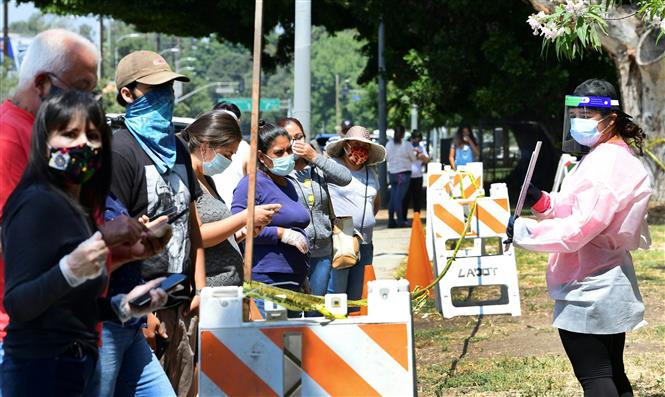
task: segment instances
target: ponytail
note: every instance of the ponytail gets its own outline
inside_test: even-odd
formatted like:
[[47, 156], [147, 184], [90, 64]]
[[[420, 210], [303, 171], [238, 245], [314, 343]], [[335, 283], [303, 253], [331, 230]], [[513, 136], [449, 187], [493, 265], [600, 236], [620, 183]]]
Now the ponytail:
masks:
[[615, 121], [615, 130], [617, 134], [623, 138], [625, 142], [631, 146], [633, 146], [637, 149], [639, 156], [643, 156], [643, 146], [646, 135], [642, 129], [637, 124], [633, 122], [632, 117], [620, 111], [615, 113], [617, 117]]

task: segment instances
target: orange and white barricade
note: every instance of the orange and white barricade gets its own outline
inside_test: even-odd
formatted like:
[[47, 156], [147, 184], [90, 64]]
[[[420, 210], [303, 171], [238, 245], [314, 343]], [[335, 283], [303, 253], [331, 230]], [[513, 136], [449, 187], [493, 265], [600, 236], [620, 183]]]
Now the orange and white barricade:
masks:
[[[427, 169], [426, 181], [427, 217], [429, 218], [431, 209], [429, 203], [439, 202], [445, 199], [457, 198], [464, 199], [473, 198], [484, 195], [483, 184], [483, 162], [473, 162], [460, 167], [459, 165], [458, 170], [453, 170], [447, 165], [442, 168], [442, 163], [429, 163]], [[426, 245], [430, 261], [433, 260], [432, 239], [432, 232], [431, 223], [427, 221], [426, 228]]]
[[[353, 395], [372, 396], [387, 395], [402, 396], [415, 395], [416, 386], [411, 306], [407, 280], [377, 280], [368, 284], [368, 315], [333, 321], [322, 318], [305, 318], [271, 321], [242, 322], [242, 307], [243, 289], [239, 287], [203, 288], [199, 331], [199, 396], [318, 396]], [[338, 304], [346, 299], [331, 299]]]
[[[471, 315], [508, 313], [516, 317], [521, 314], [516, 266], [513, 245], [504, 251], [505, 230], [510, 216], [508, 193], [505, 184], [492, 184], [490, 197], [481, 197], [476, 199], [460, 199], [442, 198], [427, 204], [431, 209], [427, 219], [432, 226], [432, 241], [436, 273], [440, 274], [445, 268], [448, 258], [452, 256], [455, 244], [462, 234], [467, 217], [471, 217], [470, 229], [465, 236], [465, 240], [449, 270], [438, 284], [438, 305], [443, 315], [448, 318], [459, 315]], [[459, 301], [452, 298], [454, 290], [461, 287], [467, 292], [471, 287], [492, 286], [500, 294], [493, 299]], [[477, 202], [475, 211], [470, 213], [474, 200]]]

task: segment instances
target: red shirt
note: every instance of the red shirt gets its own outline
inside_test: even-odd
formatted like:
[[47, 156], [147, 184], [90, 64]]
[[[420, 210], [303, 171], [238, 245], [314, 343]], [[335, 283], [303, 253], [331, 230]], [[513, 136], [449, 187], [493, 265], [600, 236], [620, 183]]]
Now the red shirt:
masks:
[[[0, 106], [0, 170], [2, 170], [0, 178], [0, 225], [2, 221], [2, 210], [8, 198], [20, 180], [28, 163], [32, 137], [32, 130], [35, 118], [33, 114], [17, 106], [9, 100], [5, 100]], [[9, 319], [1, 302], [4, 295], [4, 261], [0, 255], [0, 342], [4, 338]]]

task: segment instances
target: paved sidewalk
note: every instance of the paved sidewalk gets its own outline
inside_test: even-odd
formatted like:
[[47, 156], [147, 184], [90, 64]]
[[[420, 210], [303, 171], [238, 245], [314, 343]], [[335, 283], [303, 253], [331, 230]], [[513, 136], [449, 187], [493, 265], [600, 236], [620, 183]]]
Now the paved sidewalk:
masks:
[[[395, 273], [401, 264], [407, 257], [411, 231], [411, 227], [390, 229], [387, 228], [387, 221], [388, 215], [387, 210], [380, 210], [377, 216], [377, 224], [375, 227], [373, 236], [374, 252], [374, 258], [373, 262], [375, 273], [377, 279], [390, 279], [395, 278]], [[412, 218], [412, 212], [409, 211], [407, 222], [410, 226]], [[421, 216], [421, 222], [425, 223], [424, 212]]]

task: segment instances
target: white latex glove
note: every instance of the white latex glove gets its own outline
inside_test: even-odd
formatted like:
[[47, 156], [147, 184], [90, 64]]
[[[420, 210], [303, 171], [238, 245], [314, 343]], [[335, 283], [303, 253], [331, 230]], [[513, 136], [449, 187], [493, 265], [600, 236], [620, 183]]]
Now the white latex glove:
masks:
[[75, 287], [82, 284], [87, 280], [99, 277], [104, 271], [106, 267], [106, 261], [109, 251], [103, 239], [101, 233], [98, 231], [88, 239], [79, 244], [76, 249], [61, 259], [59, 265], [61, 271], [70, 286]]
[[[131, 290], [128, 294], [123, 294], [115, 295], [112, 299], [112, 306], [121, 321], [125, 322], [132, 318], [140, 317], [153, 312], [166, 304], [167, 300], [167, 295], [164, 290], [158, 287], [165, 277], [161, 277], [150, 281], [142, 285], [137, 286]], [[132, 306], [128, 303], [133, 299], [145, 294], [146, 292], [150, 293], [151, 299], [150, 304], [140, 308]]]
[[295, 247], [304, 254], [308, 253], [309, 248], [309, 244], [308, 240], [304, 235], [297, 231], [292, 229], [283, 229], [282, 236], [280, 242], [291, 245]]

